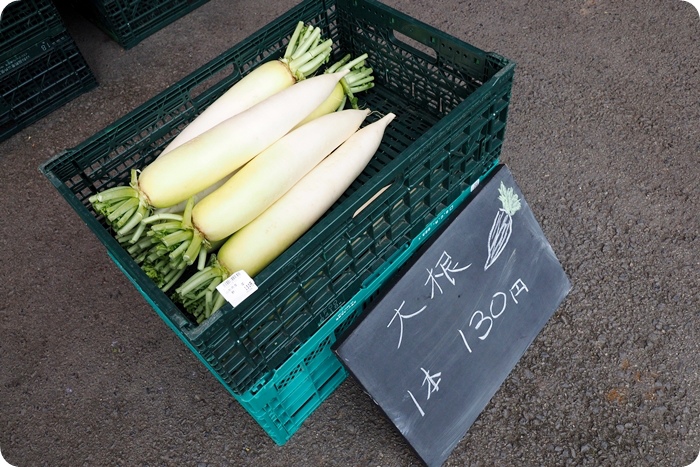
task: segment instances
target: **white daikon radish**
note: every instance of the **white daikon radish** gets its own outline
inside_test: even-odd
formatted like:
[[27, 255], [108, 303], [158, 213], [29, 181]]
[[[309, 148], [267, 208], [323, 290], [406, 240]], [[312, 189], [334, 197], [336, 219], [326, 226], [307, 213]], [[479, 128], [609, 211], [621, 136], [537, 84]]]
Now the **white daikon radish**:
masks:
[[185, 200], [216, 182], [240, 167], [285, 135], [324, 101], [331, 93], [338, 82], [347, 72], [323, 74], [299, 82], [225, 121], [156, 160], [144, 169], [139, 176], [138, 187], [151, 206], [158, 208], [167, 207]]
[[278, 92], [313, 74], [329, 58], [332, 48], [332, 40], [322, 40], [320, 29], [299, 21], [282, 58], [262, 63], [241, 79], [208, 107], [176, 136], [161, 153], [165, 154], [229, 118], [245, 110]]
[[328, 68], [324, 73], [332, 73], [348, 69], [349, 72], [336, 86], [332, 93], [323, 103], [301, 122], [296, 126], [300, 126], [320, 116], [334, 111], [341, 110], [345, 107], [347, 101], [349, 101], [352, 108], [357, 109], [358, 103], [355, 94], [365, 91], [374, 87], [374, 82], [373, 69], [364, 65], [368, 54], [363, 54], [352, 60], [350, 54], [348, 54]]
[[288, 190], [322, 160], [356, 132], [370, 111], [349, 109], [324, 115], [291, 132], [261, 153], [233, 176], [222, 186], [195, 205], [192, 216], [194, 225], [209, 240], [216, 241], [228, 236], [250, 222]]
[[349, 109], [322, 116], [290, 132], [263, 151], [243, 167], [218, 189], [197, 203], [193, 208], [191, 218], [185, 220], [186, 226], [182, 232], [172, 232], [170, 237], [163, 239], [169, 248], [180, 249], [171, 239], [189, 243], [181, 257], [191, 265], [199, 255], [201, 245], [223, 240], [257, 217], [292, 187], [321, 161], [356, 132], [370, 111]]
[[345, 191], [360, 174], [375, 153], [381, 141], [386, 127], [396, 116], [392, 112], [379, 120], [361, 129], [333, 153], [324, 160], [274, 204], [254, 220], [232, 235], [217, 252], [218, 261], [231, 271], [245, 270], [252, 278], [284, 251], [319, 219]]
[[349, 71], [345, 70], [337, 73], [319, 75], [302, 81], [269, 97], [263, 101], [228, 119], [152, 162], [137, 177], [133, 176], [130, 186], [120, 186], [98, 193], [90, 198], [93, 207], [118, 229], [120, 235], [126, 234], [155, 208], [166, 208], [186, 200], [217, 182], [241, 167], [258, 154], [286, 134], [329, 97], [338, 82]]
[[223, 305], [224, 300], [215, 287], [233, 273], [242, 270], [253, 277], [288, 248], [295, 241], [305, 233], [340, 197], [367, 165], [378, 149], [387, 126], [396, 116], [392, 113], [357, 131], [259, 216], [229, 237], [212, 258], [208, 266], [194, 274], [177, 289], [174, 298], [178, 301], [201, 322]]

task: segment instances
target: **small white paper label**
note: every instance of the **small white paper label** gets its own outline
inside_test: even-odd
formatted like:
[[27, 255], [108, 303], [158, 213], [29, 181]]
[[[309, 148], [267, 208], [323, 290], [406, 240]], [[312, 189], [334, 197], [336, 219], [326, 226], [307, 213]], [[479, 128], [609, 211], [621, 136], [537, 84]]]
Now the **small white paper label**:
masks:
[[217, 290], [232, 306], [236, 307], [255, 291], [257, 290], [257, 285], [244, 270], [240, 270], [231, 275], [217, 286]]

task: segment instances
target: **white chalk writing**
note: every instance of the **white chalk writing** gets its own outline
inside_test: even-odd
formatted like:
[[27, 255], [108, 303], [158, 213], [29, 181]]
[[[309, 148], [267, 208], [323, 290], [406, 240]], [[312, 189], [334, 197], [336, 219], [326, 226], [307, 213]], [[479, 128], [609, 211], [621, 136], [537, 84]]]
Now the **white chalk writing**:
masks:
[[395, 308], [395, 313], [387, 326], [388, 328], [393, 323], [396, 317], [399, 317], [400, 329], [399, 341], [398, 342], [397, 349], [400, 348], [403, 338], [404, 324], [403, 319], [409, 319], [419, 314], [427, 308], [425, 305], [417, 311], [413, 313], [409, 314], [401, 314], [401, 310], [406, 302], [402, 301], [401, 305], [396, 309]]
[[[441, 372], [439, 372], [432, 374], [427, 370], [421, 367], [420, 370], [423, 372], [424, 376], [421, 386], [426, 386], [427, 382], [427, 392], [426, 401], [430, 399], [431, 395], [439, 390], [439, 385], [441, 381]], [[410, 390], [407, 390], [407, 394], [408, 393], [419, 412], [422, 417], [425, 416], [425, 412], [420, 404], [416, 398]]]
[[440, 375], [441, 377], [441, 372], [436, 373], [432, 375], [426, 370], [423, 368], [421, 368], [425, 375], [422, 386], [427, 382], [428, 383], [427, 388], [428, 388], [427, 399], [429, 400], [432, 393], [439, 390], [439, 384], [441, 380]]
[[[518, 279], [513, 285], [510, 290], [511, 295], [513, 299], [516, 304], [518, 303], [516, 296], [520, 294], [522, 291], [529, 292], [527, 286], [523, 283], [521, 279]], [[515, 294], [514, 292], [515, 289]]]
[[[489, 313], [487, 314], [480, 310], [474, 311], [469, 320], [469, 328], [473, 327], [474, 330], [481, 330], [484, 324], [484, 329], [482, 334], [478, 335], [478, 339], [484, 341], [488, 336], [492, 329], [494, 321], [500, 317], [506, 310], [508, 302], [506, 293], [499, 291], [492, 295], [489, 306]], [[522, 280], [518, 278], [509, 290], [511, 297], [515, 304], [519, 303], [516, 297], [521, 293], [530, 291]], [[463, 342], [469, 353], [472, 353], [472, 348], [469, 344], [466, 334], [461, 329], [457, 329]]]
[[409, 389], [408, 391], [407, 391], [409, 395], [418, 409], [421, 416], [425, 416], [425, 412], [424, 411], [418, 402], [415, 397]]
[[428, 285], [430, 282], [431, 290], [431, 300], [435, 295], [435, 288], [437, 288], [442, 295], [443, 290], [438, 280], [438, 279], [443, 278], [454, 286], [455, 284], [455, 279], [451, 274], [463, 271], [472, 266], [470, 264], [459, 269], [459, 262], [453, 263], [452, 257], [445, 251], [443, 251], [434, 268], [426, 268], [428, 273], [428, 277], [424, 285]]

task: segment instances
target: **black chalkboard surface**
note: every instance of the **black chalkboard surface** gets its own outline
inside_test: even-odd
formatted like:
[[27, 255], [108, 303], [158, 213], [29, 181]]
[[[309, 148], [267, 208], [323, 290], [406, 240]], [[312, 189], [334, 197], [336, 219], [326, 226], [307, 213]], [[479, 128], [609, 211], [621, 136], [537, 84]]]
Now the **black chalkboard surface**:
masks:
[[570, 290], [570, 283], [507, 167], [502, 165], [446, 225], [401, 268], [380, 295], [369, 304], [365, 313], [348, 333], [340, 339], [334, 350], [348, 370], [399, 430], [419, 457], [429, 466], [442, 465]]

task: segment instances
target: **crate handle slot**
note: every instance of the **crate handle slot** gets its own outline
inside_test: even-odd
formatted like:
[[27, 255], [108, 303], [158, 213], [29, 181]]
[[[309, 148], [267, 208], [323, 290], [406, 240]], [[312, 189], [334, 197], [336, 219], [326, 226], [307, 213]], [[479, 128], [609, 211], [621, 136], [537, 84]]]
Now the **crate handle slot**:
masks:
[[[435, 49], [427, 45], [428, 40], [422, 41], [413, 38], [394, 29], [393, 28], [391, 36], [391, 42], [412, 54], [420, 56], [432, 64], [437, 63], [437, 53]], [[429, 35], [427, 39], [433, 39]]]
[[224, 67], [215, 71], [203, 81], [199, 83], [189, 91], [189, 99], [193, 102], [199, 97], [208, 92], [213, 92], [215, 87], [224, 87], [224, 89], [218, 90], [218, 95], [223, 94], [233, 83], [228, 84], [234, 77], [236, 70], [234, 64], [230, 63]]
[[374, 201], [391, 186], [391, 183], [387, 185], [378, 190], [375, 194], [356, 210], [352, 216], [354, 218], [358, 215], [368, 206]]

